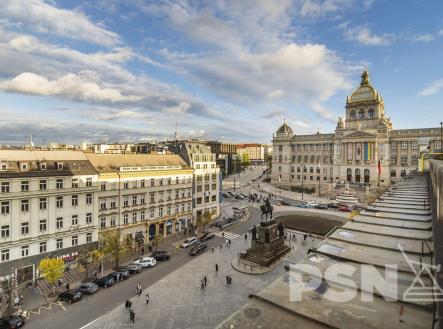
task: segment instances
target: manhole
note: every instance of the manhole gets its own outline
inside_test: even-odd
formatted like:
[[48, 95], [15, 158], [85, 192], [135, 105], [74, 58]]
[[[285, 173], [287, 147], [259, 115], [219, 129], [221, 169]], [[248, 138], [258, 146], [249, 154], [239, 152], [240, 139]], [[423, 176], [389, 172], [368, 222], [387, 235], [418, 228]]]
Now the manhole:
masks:
[[259, 317], [261, 314], [261, 313], [258, 309], [252, 308], [248, 308], [244, 310], [244, 313], [247, 318], [252, 319]]

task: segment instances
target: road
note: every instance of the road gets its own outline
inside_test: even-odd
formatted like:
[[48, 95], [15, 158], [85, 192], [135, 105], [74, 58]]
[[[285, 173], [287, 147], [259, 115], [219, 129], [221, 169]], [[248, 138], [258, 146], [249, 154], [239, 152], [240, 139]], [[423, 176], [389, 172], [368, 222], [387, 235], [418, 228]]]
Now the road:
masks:
[[[109, 288], [100, 288], [98, 292], [91, 296], [84, 296], [78, 303], [70, 305], [63, 303], [65, 310], [58, 306], [52, 306], [50, 310], [42, 310], [40, 315], [32, 315], [27, 322], [26, 327], [32, 329], [47, 329], [52, 328], [75, 329], [83, 328], [88, 324], [96, 320], [105, 314], [111, 311], [117, 306], [123, 304], [126, 299], [134, 297], [137, 283], [140, 282], [143, 289], [147, 288], [174, 271], [178, 270], [194, 258], [187, 254], [189, 250], [181, 250], [167, 262], [158, 262], [156, 267], [145, 270], [139, 274], [131, 276], [130, 278]], [[249, 228], [260, 222], [260, 216], [257, 209], [251, 209], [251, 216], [250, 220], [232, 227], [227, 231], [242, 235], [249, 230]], [[215, 247], [224, 242], [222, 238], [217, 237], [207, 242], [208, 246], [208, 251], [211, 247]]]

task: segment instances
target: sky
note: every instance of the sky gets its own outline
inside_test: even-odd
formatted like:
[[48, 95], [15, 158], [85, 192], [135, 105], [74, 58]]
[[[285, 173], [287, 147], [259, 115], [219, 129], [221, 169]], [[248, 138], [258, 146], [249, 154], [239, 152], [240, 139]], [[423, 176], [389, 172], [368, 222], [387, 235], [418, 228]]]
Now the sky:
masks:
[[285, 119], [296, 134], [329, 133], [335, 129], [337, 117], [343, 115], [346, 98], [358, 86], [363, 68], [369, 69], [371, 83], [384, 98], [386, 115], [390, 117], [395, 129], [426, 127], [437, 127], [443, 116], [443, 0], [305, 0], [201, 0], [197, 1], [177, 0], [98, 0], [94, 1], [30, 0], [1, 0], [0, 5], [0, 144], [26, 144], [31, 134], [35, 144], [97, 142], [142, 142], [172, 138], [177, 127], [179, 137], [214, 139], [229, 142], [255, 142], [270, 143], [272, 135]]

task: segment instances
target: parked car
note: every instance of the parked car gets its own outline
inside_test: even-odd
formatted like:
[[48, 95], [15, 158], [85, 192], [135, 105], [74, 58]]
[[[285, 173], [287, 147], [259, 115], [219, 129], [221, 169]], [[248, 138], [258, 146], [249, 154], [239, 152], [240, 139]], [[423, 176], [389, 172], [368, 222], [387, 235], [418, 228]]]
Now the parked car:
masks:
[[93, 281], [95, 283], [99, 286], [102, 287], [106, 288], [112, 286], [115, 282], [114, 278], [113, 278], [110, 276], [105, 276], [101, 278], [99, 278]]
[[58, 300], [61, 301], [65, 301], [70, 303], [74, 303], [80, 300], [82, 296], [82, 294], [80, 291], [74, 290], [68, 290], [70, 291], [61, 292], [58, 296]]
[[340, 207], [338, 205], [334, 203], [331, 203], [326, 206], [330, 209], [337, 209]]
[[200, 243], [202, 244], [199, 244], [190, 249], [189, 254], [191, 256], [195, 256], [201, 253], [202, 253], [207, 250], [208, 245], [204, 243]]
[[342, 212], [351, 212], [351, 209], [349, 207], [345, 206], [340, 206], [338, 210]]
[[136, 264], [134, 263], [125, 267], [124, 269], [128, 270], [130, 274], [134, 274], [139, 273], [143, 270], [143, 268], [140, 264]]
[[167, 251], [159, 251], [159, 250], [155, 252], [150, 256], [153, 257], [158, 261], [165, 261], [169, 260], [171, 256], [169, 252]]
[[0, 329], [14, 329], [19, 328], [25, 324], [25, 320], [22, 316], [16, 315], [9, 315], [0, 318]]
[[308, 207], [307, 203], [299, 203], [295, 206], [297, 207], [302, 208], [308, 208]]
[[150, 268], [155, 266], [156, 264], [156, 259], [152, 257], [146, 257], [135, 261], [134, 264], [138, 264], [142, 265], [143, 268]]
[[[116, 283], [120, 281], [125, 280], [130, 277], [130, 273], [128, 269], [123, 268], [109, 274], [108, 276], [113, 278], [114, 279]], [[117, 279], [118, 277], [118, 281]]]
[[310, 201], [312, 202], [308, 202], [307, 205], [308, 208], [313, 208], [317, 206], [319, 204], [314, 202]]
[[229, 198], [230, 197], [227, 193], [223, 192], [220, 192], [220, 195], [224, 198]]
[[226, 192], [229, 196], [230, 197], [232, 198], [235, 197], [235, 193], [230, 191]]
[[216, 234], [207, 232], [203, 234], [199, 239], [200, 242], [203, 242], [214, 238]]
[[328, 208], [328, 206], [324, 204], [319, 204], [315, 206], [316, 209], [320, 209], [327, 210]]
[[281, 205], [285, 206], [289, 206], [292, 205], [288, 202], [284, 200], [278, 200], [278, 203], [277, 204], [281, 206]]
[[80, 285], [77, 289], [79, 291], [83, 294], [94, 294], [98, 289], [98, 285], [92, 282], [88, 282], [90, 283], [84, 283]]
[[197, 243], [198, 241], [197, 237], [194, 236], [194, 237], [187, 238], [186, 241], [185, 239], [181, 246], [183, 248], [188, 248], [188, 247], [193, 245]]

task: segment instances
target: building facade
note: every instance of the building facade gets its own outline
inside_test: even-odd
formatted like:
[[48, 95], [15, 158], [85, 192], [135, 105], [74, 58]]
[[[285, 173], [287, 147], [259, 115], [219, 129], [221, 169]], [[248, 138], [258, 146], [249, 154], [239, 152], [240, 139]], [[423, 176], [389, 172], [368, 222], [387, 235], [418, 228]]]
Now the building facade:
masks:
[[1, 208], [0, 217], [0, 276], [13, 273], [16, 277], [18, 283], [25, 282], [34, 278], [38, 273], [37, 267], [40, 260], [46, 257], [60, 257], [66, 261], [70, 261], [76, 258], [81, 247], [96, 244], [98, 237], [96, 193], [98, 189], [97, 180], [98, 176], [96, 171], [82, 152], [70, 151], [18, 151], [0, 151], [0, 204]]
[[132, 242], [133, 247], [145, 245], [158, 234], [165, 236], [184, 231], [191, 225], [192, 217], [192, 188], [193, 170], [177, 155], [137, 154], [116, 155], [98, 154], [86, 154], [88, 158], [99, 174], [98, 181], [100, 188], [98, 192], [98, 223], [100, 232], [117, 229], [125, 241]]
[[238, 144], [237, 147], [237, 152], [242, 160], [245, 156], [253, 163], [260, 163], [264, 162], [265, 158], [265, 151], [266, 145], [262, 144], [259, 144], [254, 143], [250, 144]]
[[231, 174], [240, 172], [242, 168], [241, 165], [241, 159], [237, 152], [237, 145], [232, 143], [226, 143], [218, 141], [207, 141], [206, 144], [211, 148], [211, 152], [215, 155], [216, 159], [216, 163], [220, 170], [220, 175], [222, 175], [222, 179], [226, 178], [227, 176]]
[[368, 71], [362, 72], [360, 85], [346, 100], [346, 112], [344, 118], [339, 117], [335, 132], [328, 134], [296, 135], [286, 123], [279, 127], [273, 138], [273, 159], [271, 180], [273, 184], [287, 187], [304, 185], [329, 184], [346, 181], [352, 183], [371, 185], [387, 185], [397, 178], [417, 169], [420, 152], [429, 147], [431, 151], [435, 149], [440, 149], [440, 128], [427, 128], [394, 130], [390, 119], [385, 114], [384, 101], [378, 91], [370, 84]]
[[217, 166], [215, 156], [211, 151], [210, 147], [201, 143], [184, 142], [179, 152], [182, 157], [194, 170], [193, 179], [193, 209], [194, 221], [205, 212], [211, 213], [213, 219], [214, 218], [219, 215], [219, 202], [220, 180], [220, 170]]

